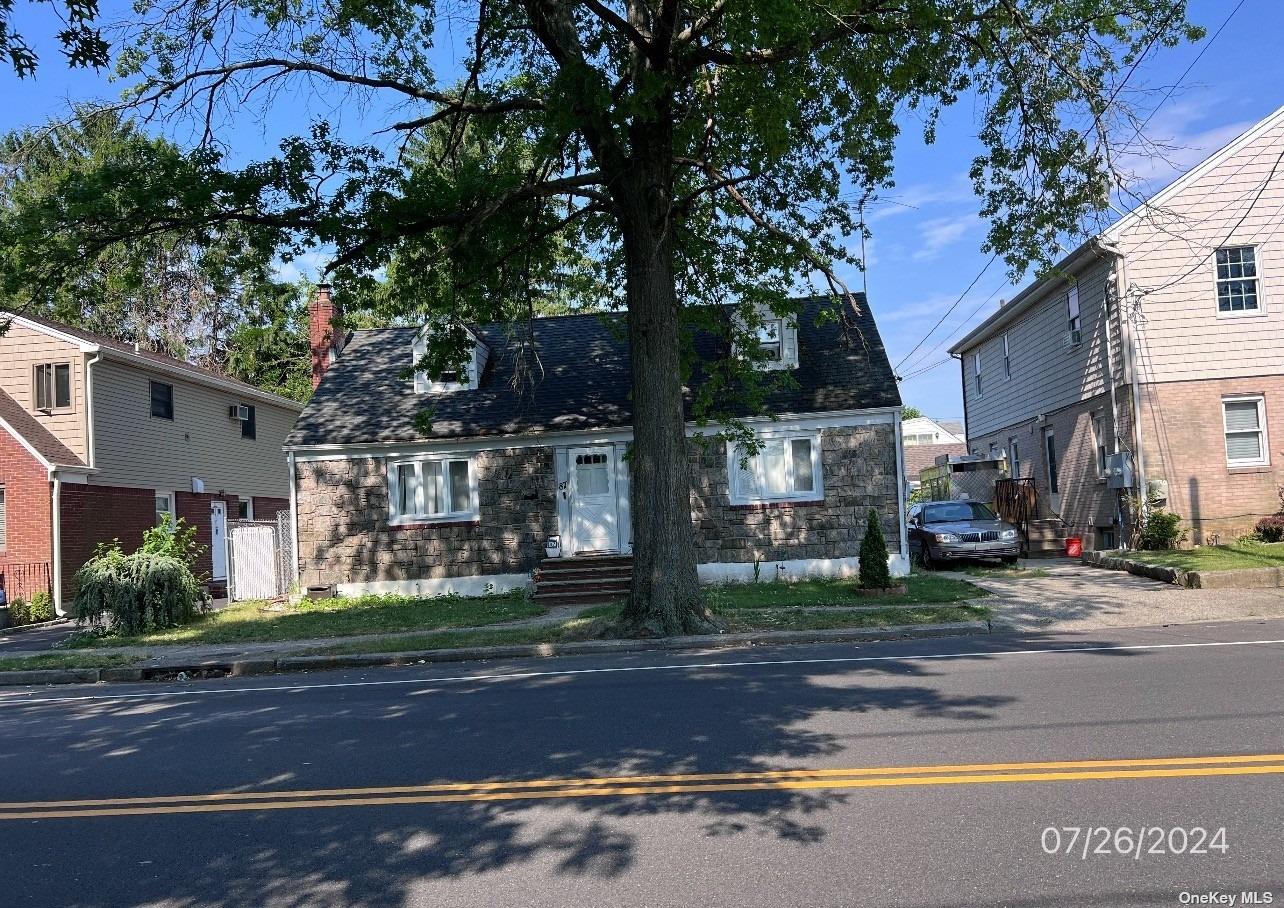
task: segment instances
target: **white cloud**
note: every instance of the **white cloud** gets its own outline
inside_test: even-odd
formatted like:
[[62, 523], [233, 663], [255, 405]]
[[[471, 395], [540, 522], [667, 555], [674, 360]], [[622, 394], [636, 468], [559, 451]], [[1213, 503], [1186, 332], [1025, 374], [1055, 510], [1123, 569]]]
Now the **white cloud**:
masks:
[[920, 224], [918, 230], [918, 249], [913, 255], [914, 259], [922, 261], [936, 258], [948, 247], [952, 245], [970, 231], [981, 225], [981, 221], [975, 213], [968, 213], [963, 215], [929, 219]]
[[1119, 161], [1120, 167], [1140, 184], [1134, 189], [1143, 195], [1152, 194], [1186, 171], [1200, 163], [1252, 126], [1257, 119], [1240, 117], [1215, 125], [1209, 125], [1210, 113], [1225, 112], [1226, 106], [1215, 103], [1216, 99], [1207, 93], [1200, 93], [1166, 105], [1147, 126], [1144, 133], [1145, 141], [1135, 139]]
[[948, 182], [940, 184], [913, 184], [903, 189], [894, 189], [870, 203], [870, 211], [866, 221], [873, 222], [909, 213], [936, 205], [962, 203], [976, 200], [969, 178], [962, 174]]

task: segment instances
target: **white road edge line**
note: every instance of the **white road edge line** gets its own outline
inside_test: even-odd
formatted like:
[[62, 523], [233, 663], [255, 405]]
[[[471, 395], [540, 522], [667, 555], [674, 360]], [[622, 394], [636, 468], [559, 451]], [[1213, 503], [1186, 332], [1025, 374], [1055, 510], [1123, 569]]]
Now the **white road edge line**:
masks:
[[1164, 650], [1219, 647], [1284, 645], [1284, 639], [1194, 642], [1188, 643], [1079, 646], [1021, 650], [957, 652], [953, 653], [842, 657], [778, 660], [749, 660], [729, 662], [680, 663], [642, 666], [626, 666], [435, 677], [252, 687], [224, 687], [138, 693], [33, 698], [20, 694], [0, 694], [0, 705], [45, 703], [130, 700], [273, 692], [290, 692], [325, 689], [525, 680], [533, 678], [598, 674], [771, 666], [842, 664], [896, 661], [917, 661], [1095, 652]]

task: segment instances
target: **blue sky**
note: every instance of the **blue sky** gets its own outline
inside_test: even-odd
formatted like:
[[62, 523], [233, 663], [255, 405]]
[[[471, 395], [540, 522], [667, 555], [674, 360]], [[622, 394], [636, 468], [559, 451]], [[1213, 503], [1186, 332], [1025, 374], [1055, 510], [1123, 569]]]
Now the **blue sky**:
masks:
[[[855, 288], [867, 281], [870, 300], [894, 364], [899, 364], [946, 309], [958, 299], [990, 258], [979, 250], [987, 230], [966, 174], [977, 148], [973, 107], [965, 100], [945, 113], [934, 146], [923, 146], [920, 129], [907, 120], [897, 155], [896, 186], [867, 215], [874, 238], [867, 244], [868, 273], [847, 275]], [[1251, 125], [1284, 104], [1284, 57], [1277, 44], [1284, 31], [1284, 4], [1276, 0], [1243, 0], [1242, 6], [1147, 126], [1148, 136], [1170, 148], [1164, 160], [1133, 161], [1130, 166], [1153, 192]], [[999, 262], [983, 275], [942, 326], [900, 368], [904, 401], [943, 419], [962, 415], [958, 365], [945, 354], [950, 343], [997, 308], [998, 300], [1014, 295]], [[46, 63], [33, 79], [21, 83], [6, 69], [0, 69], [0, 131], [35, 123], [64, 112], [70, 100], [115, 98], [120, 88], [93, 72], [68, 72], [46, 37], [52, 33], [44, 4], [19, 6], [18, 27], [36, 40]], [[325, 117], [360, 138], [361, 110], [338, 107], [319, 98], [300, 99], [298, 105], [277, 105], [269, 121], [238, 117], [226, 124], [239, 158], [252, 159], [257, 151], [272, 150], [280, 137], [303, 129], [310, 118]], [[1199, 53], [1202, 43], [1157, 51], [1130, 79], [1128, 88], [1144, 90], [1134, 102], [1144, 108], [1155, 105]], [[1190, 0], [1191, 18], [1213, 34], [1235, 7], [1237, 0]], [[120, 10], [119, 2], [104, 3], [109, 18]]]

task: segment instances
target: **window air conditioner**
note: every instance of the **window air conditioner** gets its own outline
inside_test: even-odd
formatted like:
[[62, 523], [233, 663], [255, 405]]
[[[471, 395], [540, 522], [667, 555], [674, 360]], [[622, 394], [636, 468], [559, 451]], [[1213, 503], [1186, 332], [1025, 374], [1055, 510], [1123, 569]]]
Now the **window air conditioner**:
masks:
[[248, 421], [249, 417], [249, 406], [234, 404], [229, 406], [228, 411], [228, 415], [229, 419], [243, 421]]

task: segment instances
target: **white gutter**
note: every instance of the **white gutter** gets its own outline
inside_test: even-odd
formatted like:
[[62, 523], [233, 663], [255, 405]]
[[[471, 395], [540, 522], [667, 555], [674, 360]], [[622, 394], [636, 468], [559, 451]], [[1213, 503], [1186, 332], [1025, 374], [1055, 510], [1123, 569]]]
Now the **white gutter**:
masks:
[[86, 415], [87, 464], [92, 469], [95, 465], [95, 441], [94, 418], [93, 383], [93, 366], [102, 361], [102, 353], [100, 349], [92, 359], [88, 360], [85, 367]]
[[69, 613], [63, 608], [62, 595], [61, 536], [61, 518], [60, 511], [62, 479], [56, 472], [50, 470], [53, 486], [51, 506], [52, 560], [51, 568], [53, 601], [56, 614], [60, 617], [66, 617]]
[[905, 485], [905, 467], [903, 447], [902, 422], [902, 412], [899, 408], [895, 414], [894, 424], [897, 472], [898, 506], [898, 517], [900, 554], [908, 563], [909, 557], [907, 525], [905, 520], [907, 501]]
[[296, 455], [291, 450], [288, 454], [288, 462], [290, 473], [290, 486], [291, 540], [293, 556], [290, 575], [296, 585], [300, 578], [299, 565], [301, 561], [298, 542], [298, 513]]

